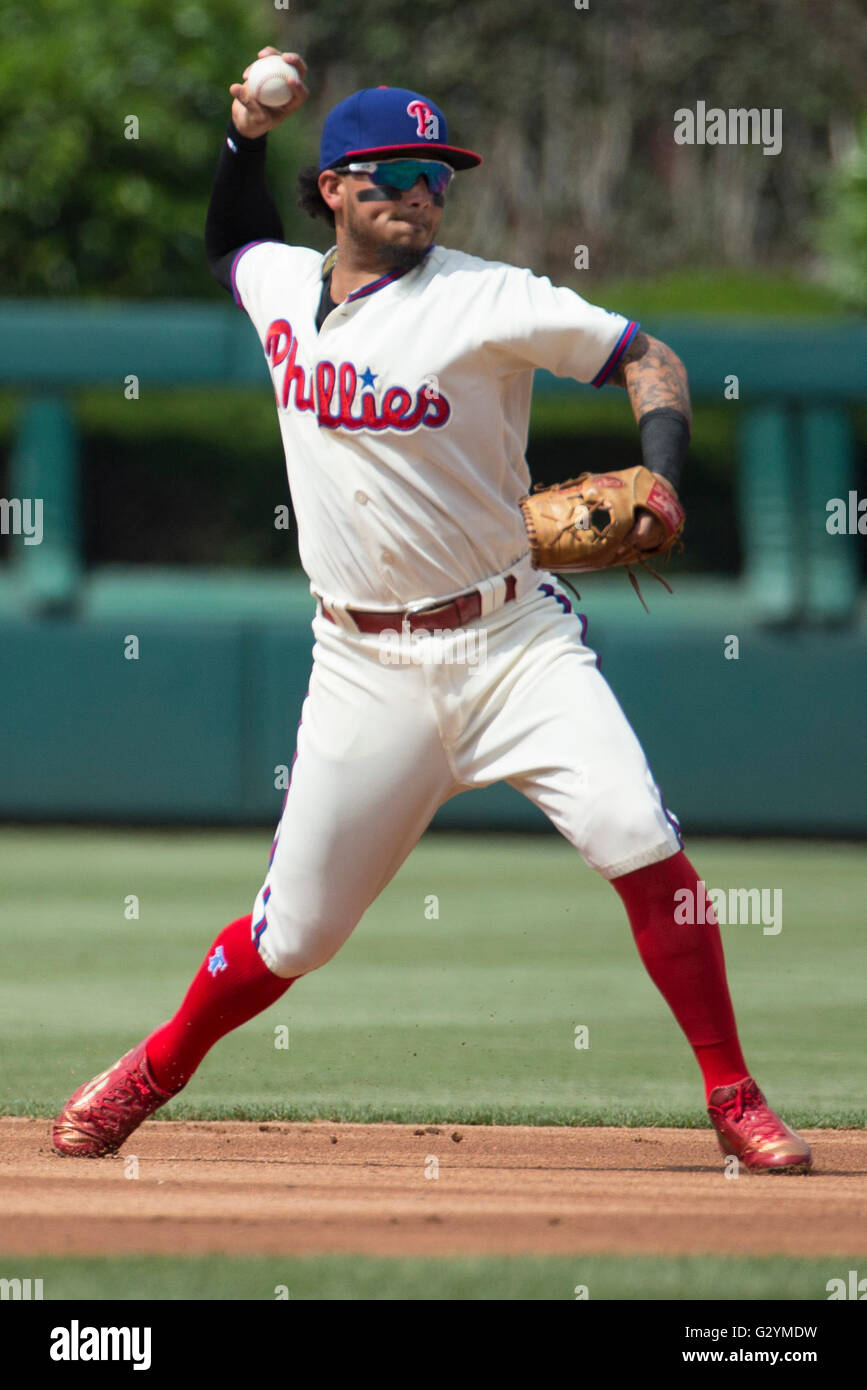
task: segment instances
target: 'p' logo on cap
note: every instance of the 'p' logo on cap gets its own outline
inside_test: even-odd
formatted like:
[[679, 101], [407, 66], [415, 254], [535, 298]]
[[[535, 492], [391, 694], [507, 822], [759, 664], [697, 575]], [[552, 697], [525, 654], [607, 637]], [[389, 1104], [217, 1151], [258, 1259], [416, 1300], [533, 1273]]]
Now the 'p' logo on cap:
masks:
[[407, 114], [416, 118], [417, 122], [417, 135], [427, 140], [439, 140], [439, 120], [436, 114], [427, 103], [421, 100], [413, 100], [406, 106]]

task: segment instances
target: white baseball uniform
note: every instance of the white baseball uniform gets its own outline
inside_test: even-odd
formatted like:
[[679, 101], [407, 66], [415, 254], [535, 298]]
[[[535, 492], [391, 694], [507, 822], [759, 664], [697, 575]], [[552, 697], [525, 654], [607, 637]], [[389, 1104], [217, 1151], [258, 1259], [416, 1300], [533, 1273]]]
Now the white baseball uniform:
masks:
[[[268, 872], [253, 909], [253, 933], [262, 957], [275, 973], [289, 978], [315, 969], [334, 954], [416, 844], [439, 805], [465, 789], [506, 780], [537, 803], [591, 866], [610, 879], [673, 855], [681, 848], [676, 821], [666, 809], [635, 735], [584, 641], [585, 623], [549, 573], [532, 570], [519, 500], [531, 485], [525, 456], [534, 368], [601, 385], [613, 369], [638, 326], [529, 271], [435, 246], [414, 271], [390, 273], [350, 295], [315, 328], [324, 270], [332, 257], [276, 241], [242, 247], [233, 266], [233, 291], [259, 333], [272, 374], [303, 563], [317, 601], [311, 682], [303, 707], [293, 768]], [[481, 591], [481, 616], [456, 633], [361, 633], [350, 611], [379, 612], [436, 606], [472, 589]]]

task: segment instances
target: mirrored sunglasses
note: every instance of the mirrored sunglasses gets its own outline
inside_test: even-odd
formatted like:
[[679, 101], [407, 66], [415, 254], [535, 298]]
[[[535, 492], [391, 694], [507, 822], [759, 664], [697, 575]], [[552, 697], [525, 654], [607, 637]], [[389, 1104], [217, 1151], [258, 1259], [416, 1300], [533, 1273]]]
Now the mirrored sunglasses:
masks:
[[433, 196], [444, 194], [456, 171], [449, 165], [436, 161], [407, 159], [375, 162], [354, 162], [340, 168], [336, 172], [364, 173], [369, 175], [374, 185], [381, 187], [392, 187], [404, 191], [412, 188], [420, 177], [424, 177]]

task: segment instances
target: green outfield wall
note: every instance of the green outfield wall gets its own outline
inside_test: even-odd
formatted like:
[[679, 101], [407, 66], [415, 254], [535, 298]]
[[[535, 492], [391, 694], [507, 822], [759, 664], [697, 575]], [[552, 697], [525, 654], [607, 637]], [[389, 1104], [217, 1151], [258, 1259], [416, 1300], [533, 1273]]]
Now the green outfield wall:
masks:
[[[278, 817], [312, 659], [311, 601], [287, 590], [286, 619], [267, 622], [158, 617], [143, 600], [136, 616], [93, 615], [83, 620], [0, 618], [0, 668], [3, 718], [0, 817], [10, 819], [238, 823], [274, 821]], [[649, 596], [653, 611], [629, 613], [625, 594], [588, 599], [589, 641], [601, 652], [602, 666], [645, 747], [668, 804], [688, 831], [860, 834], [867, 830], [867, 741], [864, 734], [864, 692], [867, 687], [867, 643], [862, 630], [774, 632], [752, 622], [729, 593], [696, 592], [683, 584], [674, 598]], [[484, 829], [545, 828], [545, 818], [511, 788], [501, 786], [457, 797], [440, 811], [436, 824]], [[738, 658], [727, 657], [737, 636]], [[607, 590], [621, 577], [604, 576]]]
[[[312, 602], [303, 575], [282, 571], [87, 564], [85, 540], [87, 459], [77, 417], [77, 393], [88, 385], [123, 392], [130, 372], [147, 392], [166, 383], [224, 391], [258, 383], [267, 409], [270, 389], [261, 350], [248, 320], [228, 305], [0, 302], [0, 386], [17, 394], [1, 518], [8, 557], [0, 568], [0, 818], [241, 824], [277, 818], [310, 667]], [[673, 319], [646, 324], [682, 354], [697, 401], [730, 407], [737, 427], [734, 465], [738, 540], [744, 560], [737, 580], [680, 575], [672, 562], [673, 598], [647, 580], [650, 615], [641, 610], [623, 574], [593, 575], [580, 584], [591, 644], [648, 753], [669, 805], [692, 831], [860, 834], [867, 830], [867, 740], [864, 735], [867, 645], [856, 413], [864, 405], [867, 326], [863, 321], [754, 323]], [[542, 815], [507, 787], [455, 797], [437, 816], [441, 825], [507, 829], [545, 825]], [[575, 407], [575, 438], [580, 441], [582, 386], [537, 373], [536, 396]], [[9, 509], [29, 499], [41, 507], [38, 541]], [[851, 519], [841, 534], [828, 530], [828, 500], [837, 498]]]

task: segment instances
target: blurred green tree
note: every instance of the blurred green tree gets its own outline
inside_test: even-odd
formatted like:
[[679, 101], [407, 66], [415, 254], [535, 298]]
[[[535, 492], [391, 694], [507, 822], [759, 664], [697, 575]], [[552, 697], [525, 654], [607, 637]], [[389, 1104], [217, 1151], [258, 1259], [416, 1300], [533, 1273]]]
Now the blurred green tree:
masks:
[[[386, 83], [421, 89], [443, 105], [455, 140], [478, 149], [486, 162], [455, 181], [441, 240], [491, 258], [521, 263], [590, 294], [600, 279], [615, 276], [663, 277], [701, 267], [718, 274], [777, 272], [809, 279], [820, 266], [815, 241], [821, 189], [851, 149], [866, 78], [862, 0], [726, 0], [697, 8], [694, 0], [666, 0], [664, 7], [633, 0], [581, 9], [564, 0], [531, 6], [524, 0], [430, 0], [413, 10], [402, 0], [378, 0], [373, 8], [344, 0], [160, 0], [2, 0], [0, 27], [0, 294], [157, 297], [215, 295], [202, 258], [202, 227], [209, 186], [229, 102], [227, 87], [264, 43], [300, 50], [310, 64], [311, 101], [271, 139], [268, 176], [292, 240], [324, 248], [331, 230], [296, 209], [295, 171], [315, 158], [321, 120], [332, 105], [357, 87]], [[770, 157], [754, 146], [675, 146], [673, 113], [699, 101], [711, 106], [783, 109], [783, 151]], [[843, 177], [830, 217], [839, 219], [838, 246], [860, 215], [860, 185]], [[589, 273], [574, 266], [577, 245], [589, 246]], [[139, 139], [125, 139], [125, 117], [138, 117]]]
[[[127, 0], [111, 6], [92, 0], [5, 0], [0, 8], [0, 89], [4, 94], [0, 116], [0, 293], [7, 295], [112, 295], [134, 297], [201, 295], [212, 285], [202, 256], [203, 224], [210, 182], [231, 100], [227, 89], [261, 46], [275, 41], [275, 8], [236, 0]], [[281, 150], [291, 149], [292, 131], [281, 133]], [[130, 116], [138, 120], [138, 138], [128, 138]]]
[[823, 218], [819, 224], [818, 243], [827, 255], [827, 279], [846, 301], [862, 311], [867, 310], [867, 116], [861, 122], [858, 139], [848, 154], [832, 171], [825, 193]]

